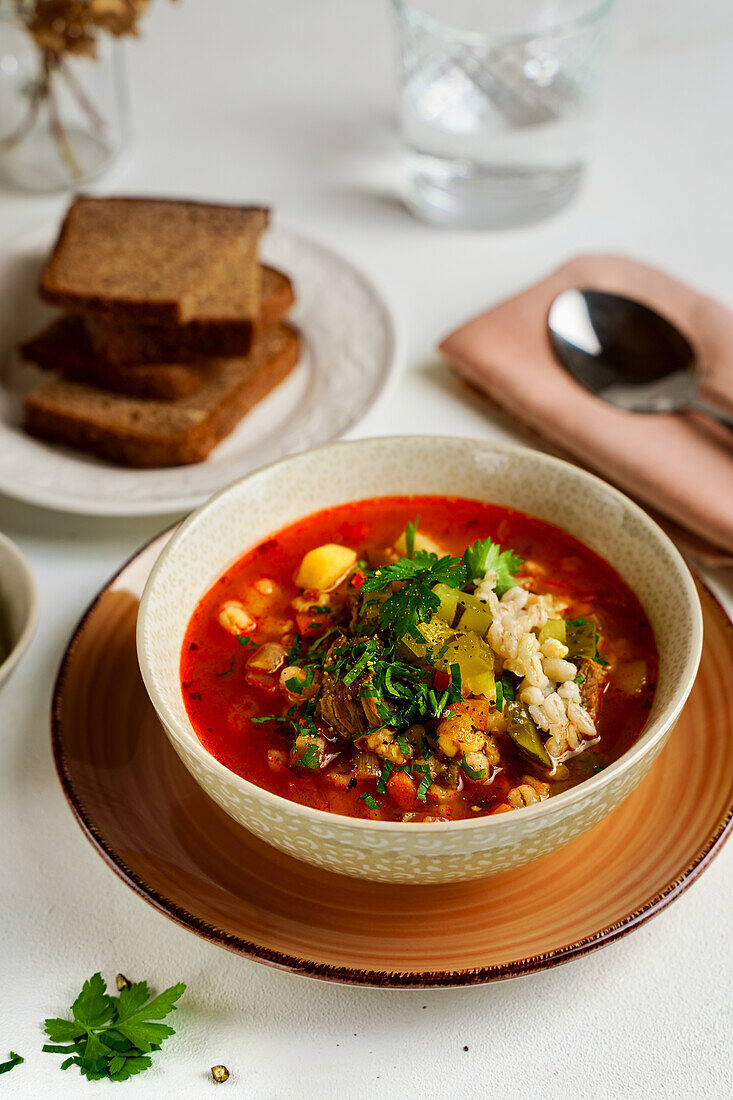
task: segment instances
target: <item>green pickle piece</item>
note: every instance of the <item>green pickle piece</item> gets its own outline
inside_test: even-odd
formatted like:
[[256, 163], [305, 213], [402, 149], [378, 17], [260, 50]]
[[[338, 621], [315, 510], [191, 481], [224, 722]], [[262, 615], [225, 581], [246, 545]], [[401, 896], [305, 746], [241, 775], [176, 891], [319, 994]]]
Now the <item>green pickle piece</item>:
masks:
[[420, 660], [426, 657], [428, 649], [432, 649], [434, 656], [451, 639], [455, 636], [455, 631], [444, 621], [436, 615], [427, 622], [418, 622], [417, 627], [425, 642], [420, 642], [408, 635], [404, 636], [401, 640], [401, 647], [407, 651], [407, 657]]
[[492, 615], [487, 603], [481, 600], [473, 594], [465, 593], [438, 582], [431, 591], [440, 599], [440, 605], [434, 616], [462, 631], [473, 631], [481, 637], [485, 635], [492, 621]]
[[435, 667], [446, 672], [450, 672], [451, 666], [457, 664], [460, 670], [462, 686], [473, 695], [483, 695], [490, 699], [495, 698], [494, 655], [487, 643], [474, 632], [461, 630], [453, 633], [445, 651], [435, 661]]
[[566, 622], [562, 619], [548, 619], [540, 631], [539, 636], [540, 645], [551, 639], [557, 640], [566, 645]]
[[429, 657], [428, 650], [432, 655], [432, 667], [450, 674], [452, 665], [459, 665], [462, 687], [472, 695], [483, 695], [489, 699], [495, 699], [494, 657], [493, 652], [486, 642], [474, 631], [451, 628], [437, 613], [429, 621], [419, 623], [418, 628], [425, 641], [419, 642], [408, 635], [401, 639], [401, 651], [407, 659], [422, 661]]
[[440, 605], [434, 615], [452, 627], [455, 617], [460, 593], [458, 589], [452, 588], [447, 585], [442, 583], [438, 583], [433, 587], [432, 591], [440, 599]]
[[553, 762], [545, 747], [538, 729], [531, 717], [526, 706], [517, 700], [506, 703], [505, 714], [507, 725], [507, 734], [524, 755], [534, 762], [549, 770], [553, 769]]
[[598, 637], [595, 625], [587, 620], [576, 620], [566, 623], [566, 644], [569, 650], [568, 659], [572, 660], [582, 657], [594, 659], [596, 655]]
[[461, 630], [473, 631], [482, 638], [487, 633], [492, 621], [492, 614], [487, 604], [474, 595], [463, 593], [459, 597], [458, 604], [459, 612], [462, 607], [458, 624]]

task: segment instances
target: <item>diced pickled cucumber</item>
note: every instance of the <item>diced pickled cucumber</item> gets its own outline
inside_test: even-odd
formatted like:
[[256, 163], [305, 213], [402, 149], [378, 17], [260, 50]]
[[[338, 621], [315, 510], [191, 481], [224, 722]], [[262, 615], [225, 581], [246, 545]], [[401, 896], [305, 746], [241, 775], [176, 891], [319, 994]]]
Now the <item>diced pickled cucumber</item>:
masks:
[[461, 681], [463, 689], [473, 695], [483, 695], [489, 699], [495, 699], [496, 692], [494, 674], [494, 655], [488, 644], [473, 631], [461, 631], [453, 636], [440, 656], [434, 662], [436, 668], [449, 673], [452, 665], [458, 665], [461, 675]]
[[441, 583], [434, 585], [432, 592], [440, 598], [440, 607], [435, 611], [436, 616], [452, 626], [465, 631], [475, 631], [481, 638], [485, 635], [492, 621], [492, 615], [488, 605], [473, 594], [465, 593]]
[[472, 594], [461, 593], [458, 600], [459, 619], [457, 624], [461, 630], [474, 631], [482, 638], [487, 632], [492, 622], [492, 614], [487, 604]]
[[421, 622], [417, 624], [417, 629], [424, 639], [424, 642], [420, 642], [408, 635], [401, 639], [401, 646], [403, 650], [407, 650], [410, 657], [420, 660], [425, 658], [429, 648], [435, 656], [446, 643], [455, 636], [455, 631], [444, 621], [436, 615], [427, 622]]
[[434, 668], [450, 674], [452, 665], [459, 665], [463, 690], [474, 695], [483, 695], [489, 699], [495, 699], [496, 693], [494, 674], [494, 654], [486, 642], [474, 631], [456, 630], [436, 615], [427, 622], [418, 623], [418, 628], [425, 641], [420, 643], [409, 635], [401, 639], [399, 652], [405, 659], [421, 661], [429, 660]]
[[569, 650], [568, 657], [571, 660], [582, 657], [594, 659], [596, 655], [598, 637], [595, 625], [587, 620], [581, 619], [568, 621], [566, 629], [566, 644]]
[[458, 589], [452, 588], [442, 583], [438, 583], [433, 587], [432, 591], [440, 600], [440, 607], [435, 611], [435, 616], [452, 626], [455, 618], [459, 597], [461, 594]]
[[514, 743], [522, 753], [535, 763], [547, 769], [553, 769], [553, 763], [543, 743], [540, 732], [531, 717], [526, 706], [518, 701], [507, 702], [504, 714], [507, 722], [507, 733]]
[[548, 619], [540, 631], [539, 636], [539, 641], [541, 645], [546, 641], [552, 639], [559, 640], [562, 644], [566, 644], [566, 622], [562, 619]]

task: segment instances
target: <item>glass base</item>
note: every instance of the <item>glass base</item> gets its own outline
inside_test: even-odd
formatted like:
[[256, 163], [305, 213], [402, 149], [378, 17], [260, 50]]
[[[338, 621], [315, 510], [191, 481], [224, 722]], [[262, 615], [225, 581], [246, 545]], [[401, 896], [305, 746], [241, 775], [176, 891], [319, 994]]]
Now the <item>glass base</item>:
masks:
[[512, 228], [534, 223], [557, 212], [567, 205], [577, 192], [583, 172], [583, 164], [573, 164], [561, 169], [545, 169], [532, 167], [479, 165], [462, 161], [447, 160], [413, 152], [408, 155], [408, 183], [407, 204], [416, 215], [433, 223], [456, 227], [493, 229]]
[[3, 151], [0, 157], [0, 176], [5, 182], [29, 192], [46, 193], [77, 189], [98, 178], [112, 165], [121, 150], [117, 147], [113, 147], [84, 129], [71, 125], [66, 128], [66, 136], [75, 164], [65, 161], [60, 151], [47, 130], [37, 129], [25, 137], [15, 146]]

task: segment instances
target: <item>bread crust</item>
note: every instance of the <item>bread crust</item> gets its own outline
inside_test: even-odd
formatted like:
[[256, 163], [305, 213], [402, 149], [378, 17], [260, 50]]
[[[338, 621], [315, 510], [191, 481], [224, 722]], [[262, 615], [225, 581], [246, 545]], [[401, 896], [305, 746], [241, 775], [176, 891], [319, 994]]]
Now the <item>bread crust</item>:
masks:
[[207, 300], [212, 282], [221, 280], [223, 269], [237, 262], [243, 278], [243, 308], [252, 321], [259, 315], [259, 282], [257, 278], [257, 246], [270, 217], [267, 208], [226, 206], [218, 204], [144, 198], [103, 198], [79, 197], [72, 203], [64, 219], [55, 246], [41, 276], [40, 295], [44, 300], [72, 311], [91, 310], [162, 324], [178, 324], [190, 320]]
[[287, 377], [299, 360], [299, 335], [290, 325], [280, 325], [259, 336], [251, 355], [238, 359], [217, 361], [213, 366], [211, 375], [198, 393], [175, 402], [146, 401], [109, 394], [92, 387], [71, 381], [51, 381], [31, 393], [25, 401], [25, 429], [41, 439], [91, 452], [115, 464], [143, 468], [178, 466], [202, 461], [220, 441], [228, 435], [251, 409]]

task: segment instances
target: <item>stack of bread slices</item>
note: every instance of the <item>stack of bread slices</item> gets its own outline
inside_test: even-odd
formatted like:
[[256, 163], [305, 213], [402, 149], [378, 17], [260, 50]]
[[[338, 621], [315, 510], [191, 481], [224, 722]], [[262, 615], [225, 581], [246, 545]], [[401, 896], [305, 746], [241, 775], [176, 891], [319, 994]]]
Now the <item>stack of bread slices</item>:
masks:
[[295, 301], [289, 277], [259, 263], [259, 242], [270, 215], [266, 209], [167, 200], [81, 197], [71, 205], [41, 279], [40, 294], [44, 301], [63, 308], [66, 312], [19, 348], [23, 358], [50, 372], [51, 378], [32, 390], [25, 402], [25, 430], [44, 439], [88, 451], [112, 462], [137, 467], [173, 466], [201, 461], [239, 422], [245, 414], [288, 375], [299, 359], [298, 333], [283, 320]]

